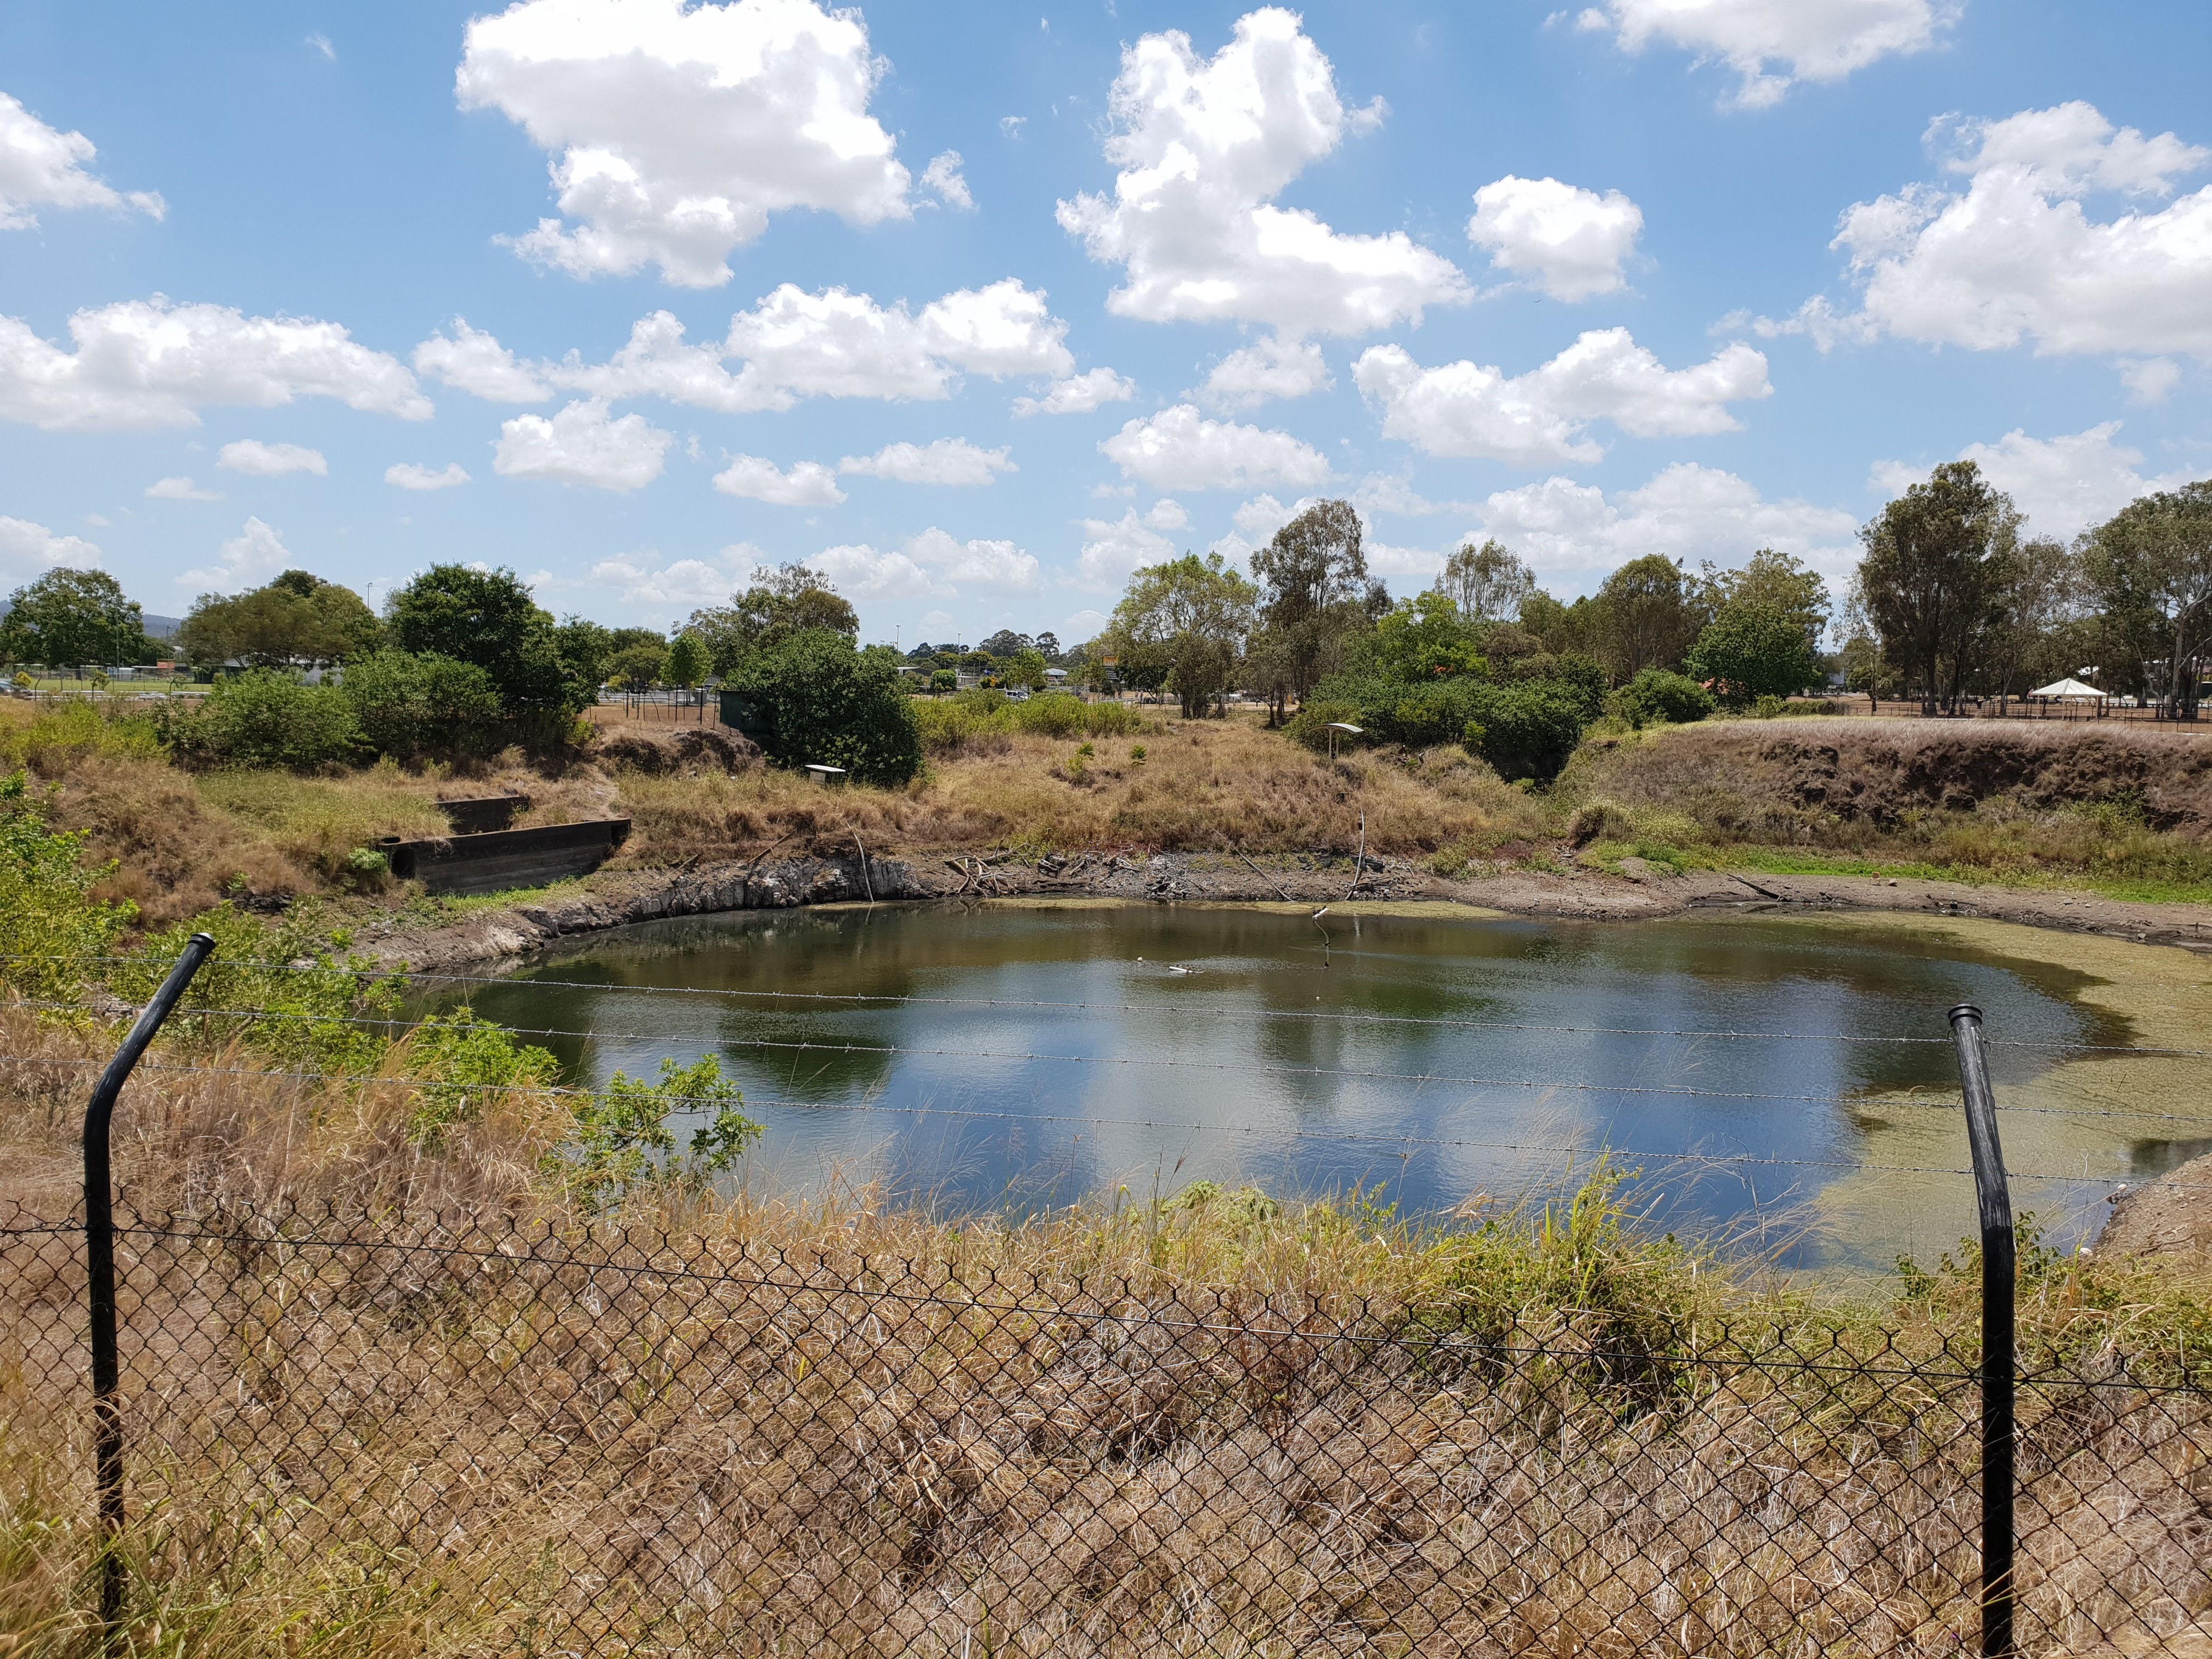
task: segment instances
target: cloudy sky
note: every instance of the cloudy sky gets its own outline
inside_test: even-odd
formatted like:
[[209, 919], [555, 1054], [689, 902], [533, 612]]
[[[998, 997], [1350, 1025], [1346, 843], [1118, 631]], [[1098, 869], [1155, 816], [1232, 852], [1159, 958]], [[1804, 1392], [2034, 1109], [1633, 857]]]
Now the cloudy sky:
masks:
[[1565, 597], [1647, 551], [1729, 563], [1766, 544], [1846, 569], [1855, 528], [1899, 484], [1957, 455], [1978, 459], [2045, 532], [2067, 536], [2145, 488], [2212, 472], [2212, 118], [2203, 94], [2212, 9], [2180, 0], [2105, 7], [1996, 0], [1657, 0], [1259, 9], [1109, 0], [1043, 9], [961, 1], [825, 11], [804, 0], [525, 0], [505, 9], [287, 3], [204, 8], [21, 0], [0, 12], [0, 584], [96, 562], [157, 614], [300, 565], [381, 595], [432, 560], [511, 564], [554, 611], [664, 625], [725, 596], [757, 562], [824, 567], [860, 607], [866, 637], [971, 641], [1002, 625], [1087, 637], [1138, 565], [1195, 549], [1242, 555], [1315, 494], [1348, 495], [1368, 515], [1371, 560], [1400, 592], [1421, 586], [1462, 538], [1498, 535]]

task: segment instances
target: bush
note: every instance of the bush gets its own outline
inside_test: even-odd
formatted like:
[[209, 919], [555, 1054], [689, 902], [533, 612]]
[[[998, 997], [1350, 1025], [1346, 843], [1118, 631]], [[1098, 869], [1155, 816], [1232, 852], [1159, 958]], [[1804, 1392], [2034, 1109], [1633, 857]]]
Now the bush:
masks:
[[1146, 721], [1134, 711], [1117, 702], [1088, 703], [1070, 693], [1050, 693], [1014, 704], [997, 690], [978, 690], [913, 705], [921, 740], [929, 755], [940, 757], [970, 752], [995, 752], [1005, 748], [1012, 732], [1025, 732], [1057, 738], [1124, 736], [1146, 730]]
[[48, 830], [27, 789], [25, 774], [19, 769], [0, 781], [0, 981], [22, 994], [51, 1000], [73, 999], [86, 963], [107, 957], [137, 914], [131, 903], [105, 903], [93, 897], [93, 888], [113, 872], [114, 866], [88, 868], [82, 859], [85, 832], [55, 833]]
[[753, 702], [768, 726], [762, 744], [769, 757], [787, 768], [816, 763], [843, 767], [856, 781], [894, 787], [904, 784], [920, 769], [922, 755], [921, 730], [913, 702], [899, 683], [897, 655], [884, 647], [859, 652], [844, 635], [818, 629], [804, 630], [771, 648], [757, 653], [741, 664], [728, 686]]
[[308, 686], [275, 671], [253, 670], [220, 680], [198, 707], [169, 720], [172, 750], [187, 763], [206, 767], [277, 768], [307, 772], [355, 758], [364, 742], [352, 702], [335, 686]]
[[1638, 728], [1656, 720], [1678, 724], [1692, 723], [1711, 714], [1717, 704], [1714, 696], [1696, 681], [1679, 674], [1655, 668], [1645, 668], [1607, 699], [1607, 709]]
[[489, 674], [482, 667], [439, 654], [388, 651], [365, 656], [347, 665], [341, 689], [367, 741], [380, 753], [403, 761], [432, 756], [457, 757], [480, 754], [494, 744], [503, 705]]
[[1542, 783], [1555, 777], [1579, 743], [1587, 721], [1583, 702], [1574, 690], [1554, 682], [1535, 681], [1504, 685], [1474, 684], [1469, 724], [1478, 729], [1468, 732], [1468, 748], [1491, 764], [1500, 776], [1510, 781], [1528, 778]]

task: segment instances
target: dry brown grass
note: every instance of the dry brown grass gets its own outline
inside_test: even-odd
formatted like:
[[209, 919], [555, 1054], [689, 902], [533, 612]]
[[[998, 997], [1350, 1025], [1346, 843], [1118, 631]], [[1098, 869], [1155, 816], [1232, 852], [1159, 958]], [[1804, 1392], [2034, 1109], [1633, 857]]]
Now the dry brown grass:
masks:
[[[1601, 1210], [1437, 1240], [1342, 1206], [1283, 1212], [1232, 1196], [1116, 1213], [1066, 1212], [1024, 1224], [931, 1220], [846, 1194], [820, 1205], [647, 1203], [593, 1222], [561, 1209], [532, 1178], [560, 1113], [518, 1103], [433, 1153], [406, 1141], [398, 1091], [152, 1071], [133, 1085], [120, 1126], [123, 1190], [143, 1209], [185, 1218], [125, 1237], [134, 1653], [221, 1656], [545, 1652], [1121, 1655], [1954, 1655], [1975, 1623], [1971, 1359], [1954, 1302], [1831, 1310], [1617, 1233]], [[2033, 1651], [2088, 1651], [2120, 1632], [2154, 1653], [2212, 1607], [2206, 1552], [2212, 1400], [2148, 1389], [2175, 1348], [2132, 1315], [2071, 1341], [2093, 1309], [2173, 1299], [2171, 1281], [2079, 1264], [2025, 1296], [2035, 1342], [2069, 1342], [2073, 1381], [2027, 1392], [2024, 1608]], [[89, 1654], [80, 1268], [70, 1234], [0, 1231], [0, 1633], [11, 1656]], [[15, 1226], [67, 1213], [68, 1139], [93, 1043], [1, 1011], [0, 1139]], [[313, 1228], [285, 1206], [337, 1206]], [[1814, 1353], [1827, 1370], [1759, 1363]]]
[[2212, 745], [2198, 736], [2142, 727], [2021, 721], [1952, 722], [1829, 718], [1763, 721], [1724, 721], [1594, 738], [1576, 756], [1553, 793], [1577, 841], [1644, 842], [1675, 848], [1796, 848], [1931, 866], [2000, 881], [2088, 878], [2132, 897], [2202, 899], [2212, 886]]
[[1018, 844], [1041, 850], [1094, 848], [1241, 853], [1351, 852], [1358, 842], [1363, 811], [1370, 849], [1398, 854], [1431, 852], [1450, 844], [1486, 849], [1545, 833], [1543, 805], [1455, 748], [1409, 756], [1359, 754], [1335, 766], [1242, 718], [1215, 721], [1172, 721], [1136, 738], [1084, 740], [999, 732], [968, 750], [939, 759], [907, 790], [821, 789], [789, 774], [763, 769], [733, 777], [707, 768], [678, 777], [618, 773], [622, 800], [639, 828], [631, 856], [646, 863], [692, 853], [734, 857], [787, 834], [791, 845], [847, 845], [856, 830], [872, 851], [921, 853]]

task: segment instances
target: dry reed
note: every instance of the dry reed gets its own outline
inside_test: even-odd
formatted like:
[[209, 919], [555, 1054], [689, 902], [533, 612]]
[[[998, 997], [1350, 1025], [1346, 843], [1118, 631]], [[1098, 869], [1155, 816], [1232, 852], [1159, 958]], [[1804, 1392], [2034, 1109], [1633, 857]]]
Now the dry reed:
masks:
[[[169, 1655], [551, 1653], [1817, 1655], [1955, 1653], [1976, 1620], [1971, 1314], [1948, 1280], [1880, 1307], [1833, 1308], [1626, 1233], [1601, 1188], [1567, 1211], [1430, 1237], [1341, 1203], [1285, 1211], [1245, 1194], [1013, 1223], [933, 1221], [847, 1194], [817, 1206], [661, 1199], [593, 1218], [565, 1208], [535, 1174], [562, 1132], [557, 1101], [519, 1100], [430, 1152], [406, 1140], [399, 1088], [152, 1070], [131, 1086], [120, 1132], [131, 1512], [132, 1651]], [[2202, 1282], [2074, 1262], [2024, 1295], [2037, 1379], [2024, 1390], [2023, 1622], [2035, 1653], [2172, 1644], [2212, 1607], [2206, 1552], [2212, 1449]], [[1, 1010], [0, 1146], [12, 1172], [0, 1245], [0, 1623], [15, 1655], [90, 1651], [81, 1266], [66, 1148], [93, 1042]]]

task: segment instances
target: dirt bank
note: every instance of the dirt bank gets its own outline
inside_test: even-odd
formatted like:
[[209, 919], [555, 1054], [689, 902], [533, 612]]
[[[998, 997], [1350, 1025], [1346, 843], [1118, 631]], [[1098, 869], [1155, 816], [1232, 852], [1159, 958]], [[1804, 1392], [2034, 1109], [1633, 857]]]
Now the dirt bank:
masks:
[[2212, 1153], [2194, 1158], [2158, 1179], [2126, 1189], [2115, 1200], [2111, 1217], [2100, 1236], [2095, 1248], [2099, 1253], [2138, 1255], [2212, 1255]]
[[1704, 908], [1797, 907], [1912, 912], [2016, 923], [2126, 940], [2212, 951], [2212, 907], [2123, 902], [2081, 892], [2014, 890], [1952, 883], [1856, 876], [1750, 876], [1700, 871], [1668, 876], [1651, 867], [1623, 877], [1582, 868], [1554, 873], [1509, 866], [1473, 880], [1446, 880], [1418, 861], [1392, 857], [1277, 856], [1259, 860], [1214, 854], [1048, 855], [1025, 863], [1004, 854], [921, 860], [851, 857], [726, 862], [681, 871], [604, 872], [578, 897], [520, 903], [432, 929], [374, 921], [360, 930], [362, 946], [382, 962], [435, 970], [516, 957], [564, 937], [671, 917], [823, 902], [1057, 896], [1164, 902], [1443, 901], [1514, 915], [1615, 921], [1660, 918]]
[[2021, 812], [2107, 805], [2137, 815], [2150, 828], [2212, 836], [2212, 744], [2192, 732], [2109, 725], [1986, 720], [1899, 722], [1856, 717], [1768, 722], [1719, 721], [1668, 730], [1656, 740], [1595, 741], [1579, 760], [1580, 784], [1593, 799], [1684, 813], [1710, 830], [1741, 840], [1832, 842], [1838, 824], [1893, 830], [1930, 812], [1971, 813], [2000, 805]]

